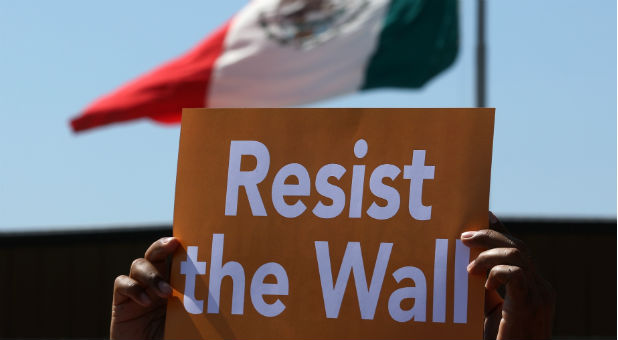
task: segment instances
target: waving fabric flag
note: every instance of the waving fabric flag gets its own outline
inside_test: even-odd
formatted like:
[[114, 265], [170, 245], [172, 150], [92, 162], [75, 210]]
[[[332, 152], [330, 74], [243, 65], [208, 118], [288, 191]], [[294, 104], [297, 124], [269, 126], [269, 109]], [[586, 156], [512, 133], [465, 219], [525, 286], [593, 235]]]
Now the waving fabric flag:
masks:
[[230, 20], [186, 54], [130, 82], [111, 93], [95, 101], [70, 123], [76, 132], [112, 123], [147, 117], [163, 123], [176, 123], [180, 121], [182, 108], [213, 107], [277, 107], [303, 104], [350, 92], [380, 87], [418, 88], [453, 62], [457, 54], [458, 40], [457, 0], [253, 0]]

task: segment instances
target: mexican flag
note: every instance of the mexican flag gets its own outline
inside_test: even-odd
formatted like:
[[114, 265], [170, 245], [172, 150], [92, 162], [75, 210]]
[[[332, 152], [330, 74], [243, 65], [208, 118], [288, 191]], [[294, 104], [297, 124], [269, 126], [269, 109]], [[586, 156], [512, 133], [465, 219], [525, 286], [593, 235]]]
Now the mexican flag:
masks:
[[418, 88], [453, 62], [458, 48], [457, 0], [253, 0], [228, 21], [186, 54], [126, 84], [115, 91], [95, 101], [70, 122], [73, 130], [80, 131], [113, 123], [146, 117], [162, 123], [179, 123], [182, 108], [213, 107], [282, 107], [304, 104], [347, 93], [381, 87]]

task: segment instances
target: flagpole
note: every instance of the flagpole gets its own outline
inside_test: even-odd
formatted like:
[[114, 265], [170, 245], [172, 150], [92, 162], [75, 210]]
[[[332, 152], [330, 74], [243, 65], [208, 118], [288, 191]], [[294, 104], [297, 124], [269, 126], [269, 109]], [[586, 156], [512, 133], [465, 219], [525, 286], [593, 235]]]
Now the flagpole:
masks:
[[485, 22], [486, 6], [485, 0], [477, 0], [477, 37], [476, 60], [476, 107], [486, 107], [486, 56], [485, 33]]

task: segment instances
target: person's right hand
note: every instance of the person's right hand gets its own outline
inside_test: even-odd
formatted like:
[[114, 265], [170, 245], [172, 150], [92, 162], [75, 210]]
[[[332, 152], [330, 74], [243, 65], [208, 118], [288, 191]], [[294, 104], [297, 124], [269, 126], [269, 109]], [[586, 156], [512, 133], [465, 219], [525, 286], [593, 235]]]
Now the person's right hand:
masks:
[[144, 258], [137, 259], [132, 263], [129, 276], [123, 275], [117, 277], [114, 284], [114, 288], [110, 332], [110, 339], [161, 339], [163, 335], [167, 300], [172, 294], [172, 290], [169, 284], [169, 268], [166, 260], [176, 249], [179, 245], [179, 241], [172, 237], [160, 239], [152, 244], [146, 252]]

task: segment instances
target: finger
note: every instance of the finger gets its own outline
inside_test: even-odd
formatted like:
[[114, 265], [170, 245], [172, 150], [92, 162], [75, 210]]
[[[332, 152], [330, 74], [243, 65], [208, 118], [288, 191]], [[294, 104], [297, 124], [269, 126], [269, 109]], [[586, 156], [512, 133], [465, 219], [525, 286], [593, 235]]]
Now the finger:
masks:
[[517, 291], [517, 292], [525, 290], [526, 275], [524, 271], [521, 267], [508, 265], [499, 265], [494, 267], [493, 267], [489, 273], [485, 286], [489, 290], [494, 290], [501, 286], [506, 285], [509, 292]]
[[170, 296], [172, 292], [171, 288], [167, 282], [163, 278], [155, 266], [146, 259], [140, 258], [132, 262], [130, 273], [130, 277], [139, 283], [141, 286], [146, 288], [153, 293], [162, 298], [166, 298]]
[[504, 301], [504, 299], [498, 294], [496, 290], [485, 290], [485, 304], [484, 308], [485, 312], [485, 316], [491, 314], [494, 310], [499, 309], [502, 305]]
[[160, 239], [155, 242], [146, 250], [144, 258], [154, 264], [157, 269], [166, 280], [168, 276], [168, 269], [166, 264], [166, 260], [169, 256], [173, 254], [178, 247], [180, 243], [178, 239], [174, 237], [166, 237]]
[[522, 251], [524, 247], [522, 242], [511, 236], [506, 235], [496, 231], [487, 229], [476, 231], [468, 231], [461, 234], [461, 239], [463, 244], [471, 248], [481, 248], [485, 249], [498, 248], [518, 248]]
[[481, 253], [467, 267], [469, 273], [474, 274], [483, 274], [495, 266], [500, 265], [514, 265], [523, 268], [527, 267], [527, 262], [518, 248], [492, 248]]
[[494, 290], [485, 290], [485, 314], [484, 335], [484, 339], [497, 339], [497, 333], [499, 329], [499, 325], [502, 318], [502, 310], [503, 300], [498, 293]]
[[116, 278], [114, 284], [114, 288], [113, 305], [118, 305], [130, 299], [142, 306], [147, 307], [151, 305], [152, 301], [148, 295], [143, 287], [135, 280], [125, 275], [121, 275]]
[[153, 263], [157, 262], [161, 262], [166, 260], [168, 256], [172, 255], [178, 246], [179, 242], [177, 238], [173, 237], [167, 237], [157, 240], [146, 250], [144, 258]]

